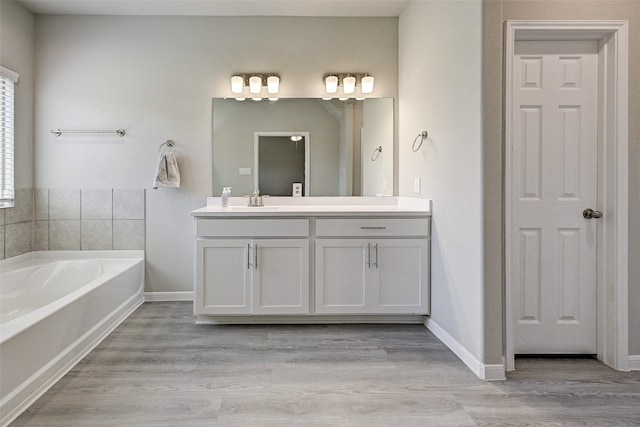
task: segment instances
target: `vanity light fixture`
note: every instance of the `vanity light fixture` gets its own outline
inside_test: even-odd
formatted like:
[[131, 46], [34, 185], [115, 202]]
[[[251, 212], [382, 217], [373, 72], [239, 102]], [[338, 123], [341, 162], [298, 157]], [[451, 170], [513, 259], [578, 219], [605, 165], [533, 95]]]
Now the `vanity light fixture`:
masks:
[[[349, 97], [357, 96], [360, 98], [365, 98], [359, 95], [371, 94], [374, 89], [374, 77], [366, 73], [332, 73], [325, 75], [324, 80], [325, 90], [327, 94], [334, 94], [339, 93], [340, 86], [342, 87], [341, 94], [351, 96]], [[358, 86], [361, 89], [358, 91]]]
[[354, 76], [348, 75], [343, 79], [343, 90], [345, 94], [353, 94], [355, 91], [356, 82], [356, 78]]
[[235, 73], [231, 78], [231, 91], [237, 100], [243, 100], [247, 98], [251, 98], [255, 100], [260, 100], [264, 98], [276, 98], [279, 91], [280, 83], [280, 77], [274, 73]]

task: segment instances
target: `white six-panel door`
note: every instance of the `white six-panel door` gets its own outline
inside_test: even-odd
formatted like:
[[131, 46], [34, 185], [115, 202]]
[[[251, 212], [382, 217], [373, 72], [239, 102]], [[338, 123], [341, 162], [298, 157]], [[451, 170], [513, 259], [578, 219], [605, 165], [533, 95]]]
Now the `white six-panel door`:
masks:
[[512, 304], [515, 313], [514, 340], [514, 354], [596, 353], [596, 233], [597, 219], [584, 219], [582, 213], [585, 208], [597, 209], [597, 139], [598, 45], [596, 41], [517, 41], [515, 47], [515, 56], [513, 64], [513, 150], [509, 154], [513, 165], [511, 246], [514, 250], [506, 256], [512, 267]]

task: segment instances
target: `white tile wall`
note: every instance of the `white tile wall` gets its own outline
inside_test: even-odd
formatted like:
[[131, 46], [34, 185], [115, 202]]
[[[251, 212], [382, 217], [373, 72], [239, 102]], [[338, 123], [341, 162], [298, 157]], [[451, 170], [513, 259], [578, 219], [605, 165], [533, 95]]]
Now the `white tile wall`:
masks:
[[113, 248], [113, 221], [109, 220], [81, 220], [81, 250], [109, 250]]
[[113, 218], [113, 200], [112, 198], [113, 190], [109, 189], [81, 189], [81, 220], [109, 220]]
[[145, 237], [145, 220], [113, 220], [113, 249], [124, 249], [139, 250], [144, 249]]
[[36, 220], [34, 224], [34, 247], [38, 250], [78, 250], [145, 249], [145, 189], [36, 189], [34, 193], [34, 215]]
[[49, 200], [49, 207], [48, 211], [50, 220], [80, 220], [80, 189], [50, 189], [48, 198]]
[[17, 189], [15, 195], [15, 206], [11, 208], [0, 209], [0, 259], [16, 256], [31, 251], [33, 242], [33, 216], [34, 206], [32, 189]]
[[41, 220], [49, 220], [49, 190], [45, 189], [35, 189], [34, 192], [34, 220], [38, 221]]
[[140, 220], [145, 218], [145, 208], [144, 189], [114, 189], [113, 194], [113, 219], [134, 220]]
[[4, 250], [6, 259], [8, 258], [32, 251], [32, 222], [22, 222], [18, 223], [5, 225], [5, 246]]
[[16, 204], [14, 208], [0, 209], [0, 260], [34, 250], [40, 251], [53, 250], [108, 250], [112, 249], [139, 250], [145, 248], [145, 189], [24, 189], [16, 191]]
[[49, 250], [57, 251], [58, 250], [80, 250], [80, 221], [72, 220], [53, 220], [49, 222]]

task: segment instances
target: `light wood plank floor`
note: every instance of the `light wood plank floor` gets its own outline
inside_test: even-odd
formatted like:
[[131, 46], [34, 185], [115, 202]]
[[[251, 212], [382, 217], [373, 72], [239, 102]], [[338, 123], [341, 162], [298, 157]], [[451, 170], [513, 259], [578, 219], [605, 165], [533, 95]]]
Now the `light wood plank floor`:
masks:
[[508, 381], [490, 383], [479, 380], [422, 325], [195, 326], [191, 303], [146, 303], [17, 420], [11, 426], [395, 426], [610, 425], [640, 425], [640, 372], [625, 373], [617, 372], [591, 359], [518, 359], [516, 372], [508, 374]]

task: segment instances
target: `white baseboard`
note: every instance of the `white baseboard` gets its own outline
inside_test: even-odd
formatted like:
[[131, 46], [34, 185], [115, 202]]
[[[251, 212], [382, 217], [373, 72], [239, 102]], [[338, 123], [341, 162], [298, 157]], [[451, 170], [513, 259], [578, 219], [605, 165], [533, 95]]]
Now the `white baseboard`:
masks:
[[629, 358], [629, 364], [628, 366], [630, 370], [640, 370], [640, 355], [630, 355]]
[[193, 291], [178, 291], [174, 292], [144, 292], [144, 296], [145, 302], [183, 301], [193, 301], [194, 295]]
[[488, 381], [498, 381], [506, 379], [505, 372], [505, 368], [504, 364], [492, 364], [488, 365], [481, 362], [454, 338], [439, 325], [431, 319], [427, 318], [424, 324], [431, 332], [451, 350], [470, 368], [473, 373], [481, 379]]

